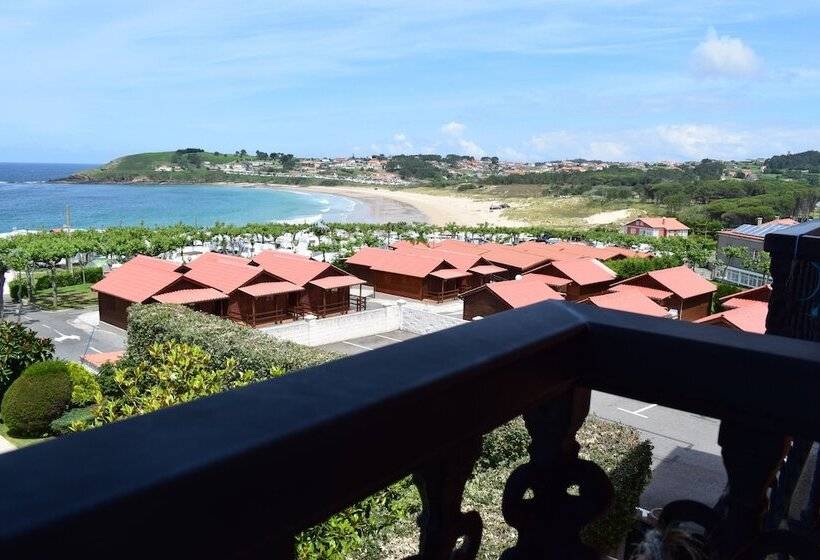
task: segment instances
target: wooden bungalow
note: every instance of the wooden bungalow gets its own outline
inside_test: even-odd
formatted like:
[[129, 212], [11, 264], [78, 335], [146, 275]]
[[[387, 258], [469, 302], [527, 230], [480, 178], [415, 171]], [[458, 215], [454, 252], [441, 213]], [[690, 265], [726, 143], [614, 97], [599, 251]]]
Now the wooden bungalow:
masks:
[[459, 270], [473, 273], [462, 280], [458, 286], [459, 291], [463, 292], [489, 282], [503, 279], [507, 271], [505, 268], [493, 264], [478, 253], [461, 252], [456, 250], [440, 249], [434, 250], [423, 244], [403, 245], [396, 248], [396, 252], [407, 254], [415, 254], [423, 256], [437, 258], [442, 257]]
[[660, 305], [677, 312], [679, 319], [693, 321], [708, 316], [711, 304], [712, 296], [716, 290], [716, 286], [686, 266], [680, 266], [671, 268], [652, 271], [618, 282], [610, 287], [611, 292], [622, 292], [636, 289]]
[[545, 256], [516, 250], [510, 246], [499, 246], [481, 254], [481, 256], [492, 264], [505, 269], [505, 272], [498, 274], [500, 278], [512, 280], [517, 276], [524, 274], [551, 262], [551, 258]]
[[183, 275], [176, 271], [178, 264], [151, 257], [139, 255], [117, 268], [112, 270], [101, 280], [93, 285], [91, 289], [98, 293], [98, 308], [101, 321], [122, 328], [126, 328], [128, 309], [133, 303], [149, 303], [153, 296], [163, 291], [171, 291], [178, 286], [193, 287], [183, 280]]
[[[347, 313], [351, 310], [361, 311], [366, 309], [366, 300], [361, 292], [361, 286], [366, 281], [328, 263], [293, 254], [276, 251], [262, 251], [251, 260], [252, 267], [260, 267], [270, 274], [301, 288], [298, 298], [301, 311], [323, 317], [330, 315]], [[351, 287], [359, 286], [359, 295], [351, 295]]]
[[471, 320], [477, 317], [485, 317], [500, 312], [521, 307], [548, 300], [563, 300], [563, 296], [545, 284], [525, 278], [520, 279], [489, 283], [466, 292], [459, 297], [464, 301], [463, 314], [464, 320]]
[[752, 305], [762, 305], [767, 307], [772, 290], [770, 283], [759, 287], [749, 289], [720, 298], [719, 302], [722, 310], [732, 309]]
[[570, 301], [577, 301], [606, 292], [618, 275], [595, 258], [575, 258], [566, 260], [557, 260], [536, 269], [527, 275], [537, 279], [565, 295], [566, 299]]
[[419, 300], [428, 299], [439, 301], [455, 298], [469, 283], [473, 272], [458, 269], [443, 256], [434, 251], [423, 254], [413, 251], [395, 251], [367, 248], [363, 248], [347, 260], [348, 268], [369, 281], [375, 291]]
[[286, 321], [296, 318], [299, 314], [299, 295], [303, 289], [239, 258], [209, 253], [205, 253], [187, 265], [186, 278], [204, 286], [210, 287], [227, 296], [227, 301], [223, 303], [223, 315], [235, 321], [240, 321], [252, 326]]
[[766, 322], [768, 311], [768, 305], [747, 305], [728, 309], [693, 321], [699, 324], [706, 324], [725, 327], [746, 332], [761, 334], [765, 334], [766, 330]]
[[514, 246], [515, 250], [544, 256], [554, 260], [566, 260], [576, 258], [594, 258], [602, 262], [627, 258], [646, 258], [651, 256], [647, 253], [643, 253], [620, 247], [596, 247], [582, 243], [560, 242], [551, 244], [537, 241], [527, 241]]

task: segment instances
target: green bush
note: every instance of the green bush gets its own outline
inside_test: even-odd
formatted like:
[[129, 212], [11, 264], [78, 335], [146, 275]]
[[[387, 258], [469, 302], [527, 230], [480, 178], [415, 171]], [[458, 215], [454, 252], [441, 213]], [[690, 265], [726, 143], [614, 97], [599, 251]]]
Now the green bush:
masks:
[[75, 431], [74, 427], [85, 426], [92, 422], [95, 416], [96, 404], [84, 407], [70, 409], [61, 416], [50, 423], [50, 432], [55, 435], [64, 435]]
[[[83, 272], [79, 267], [75, 267], [72, 272], [62, 271], [55, 273], [55, 282], [58, 287], [72, 286], [84, 283], [94, 283], [102, 279], [103, 275], [103, 271], [101, 267], [89, 267], [85, 268], [85, 282], [83, 282]], [[45, 274], [37, 277], [34, 284], [35, 291], [51, 289], [51, 278], [50, 274]]]
[[100, 385], [97, 380], [94, 374], [81, 365], [73, 362], [66, 362], [66, 367], [72, 383], [72, 391], [71, 404], [76, 407], [80, 407], [95, 403], [101, 395]]
[[147, 361], [149, 349], [153, 343], [173, 340], [202, 348], [210, 357], [213, 367], [222, 367], [230, 357], [236, 361], [238, 370], [251, 370], [257, 379], [269, 378], [272, 373], [288, 372], [323, 363], [338, 357], [334, 354], [285, 341], [277, 340], [258, 330], [211, 315], [197, 312], [179, 305], [150, 304], [144, 305], [134, 304], [129, 309], [127, 359], [136, 362]]
[[19, 303], [21, 300], [29, 297], [28, 285], [26, 279], [18, 277], [10, 281], [9, 284], [10, 297], [14, 303]]
[[745, 288], [729, 283], [713, 280], [713, 283], [716, 285], [717, 289], [713, 294], [712, 305], [712, 313], [716, 313], [722, 310], [719, 299], [743, 291]]
[[71, 380], [64, 362], [58, 361], [45, 361], [31, 365], [13, 382], [4, 395], [0, 409], [5, 423], [9, 429], [9, 434], [16, 437], [40, 437], [47, 434], [51, 422], [63, 414], [71, 402]]
[[630, 278], [650, 271], [680, 266], [684, 263], [680, 258], [673, 256], [661, 256], [652, 258], [628, 258], [624, 259], [607, 261], [606, 265], [616, 273], [619, 279]]
[[51, 339], [38, 337], [34, 331], [19, 324], [0, 320], [0, 398], [13, 381], [18, 378], [25, 368], [34, 363], [51, 359], [55, 350]]

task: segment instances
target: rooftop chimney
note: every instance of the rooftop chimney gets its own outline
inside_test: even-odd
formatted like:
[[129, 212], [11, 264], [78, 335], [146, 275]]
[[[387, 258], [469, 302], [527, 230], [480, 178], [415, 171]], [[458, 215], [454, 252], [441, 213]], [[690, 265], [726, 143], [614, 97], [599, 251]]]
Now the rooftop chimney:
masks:
[[763, 222], [762, 217], [758, 217], [756, 221], [757, 225], [762, 225]]

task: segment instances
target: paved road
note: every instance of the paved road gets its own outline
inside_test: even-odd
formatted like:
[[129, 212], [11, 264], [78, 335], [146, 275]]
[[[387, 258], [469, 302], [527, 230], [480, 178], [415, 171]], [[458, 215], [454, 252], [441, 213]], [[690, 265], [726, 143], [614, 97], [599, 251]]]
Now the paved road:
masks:
[[[641, 498], [641, 506], [647, 509], [657, 508], [677, 499], [694, 499], [711, 505], [717, 500], [725, 484], [726, 479], [717, 442], [719, 420], [600, 392], [592, 392], [591, 412], [597, 416], [632, 426], [653, 443], [653, 479]], [[329, 350], [350, 355], [390, 345], [417, 336], [403, 331], [393, 332], [359, 338], [323, 346]]]
[[[98, 323], [94, 309], [77, 309], [53, 311], [43, 311], [32, 308], [23, 308], [19, 318], [21, 323], [32, 329], [42, 336], [51, 338], [54, 343], [56, 356], [63, 359], [77, 361], [87, 352], [107, 352], [125, 349], [125, 331], [109, 325], [93, 326]], [[7, 314], [4, 319], [15, 322], [17, 309], [15, 305], [10, 311], [15, 311], [13, 315]]]

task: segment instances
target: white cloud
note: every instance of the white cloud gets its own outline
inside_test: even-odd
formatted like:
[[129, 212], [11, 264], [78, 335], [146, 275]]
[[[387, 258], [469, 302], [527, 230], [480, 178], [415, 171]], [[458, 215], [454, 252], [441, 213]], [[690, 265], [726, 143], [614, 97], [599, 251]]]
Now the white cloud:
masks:
[[400, 133], [395, 133], [393, 136], [393, 140], [397, 142], [405, 142], [407, 139], [406, 134], [399, 132]]
[[501, 159], [511, 161], [521, 162], [528, 161], [530, 158], [524, 153], [512, 147], [503, 147], [498, 152]]
[[614, 161], [623, 160], [628, 151], [626, 146], [622, 143], [611, 141], [593, 141], [589, 143], [588, 149], [584, 152], [584, 156], [589, 159], [597, 159], [607, 161]]
[[706, 38], [693, 50], [693, 62], [698, 71], [708, 76], [725, 77], [743, 77], [755, 75], [761, 68], [761, 61], [754, 51], [740, 39], [726, 35], [720, 37], [714, 28], [709, 28]]
[[486, 155], [486, 152], [478, 144], [473, 141], [465, 139], [459, 139], [458, 143], [460, 147], [464, 154], [469, 155], [475, 157], [482, 157]]
[[682, 125], [666, 125], [657, 127], [656, 132], [659, 138], [670, 145], [680, 153], [688, 157], [699, 159], [707, 157], [718, 158], [735, 158], [746, 157], [750, 151], [749, 143], [752, 137], [747, 133], [735, 132], [712, 125], [694, 124], [686, 124]]
[[456, 122], [457, 121], [452, 121], [441, 126], [440, 130], [445, 134], [455, 137], [460, 137], [464, 132], [466, 128], [464, 124]]

